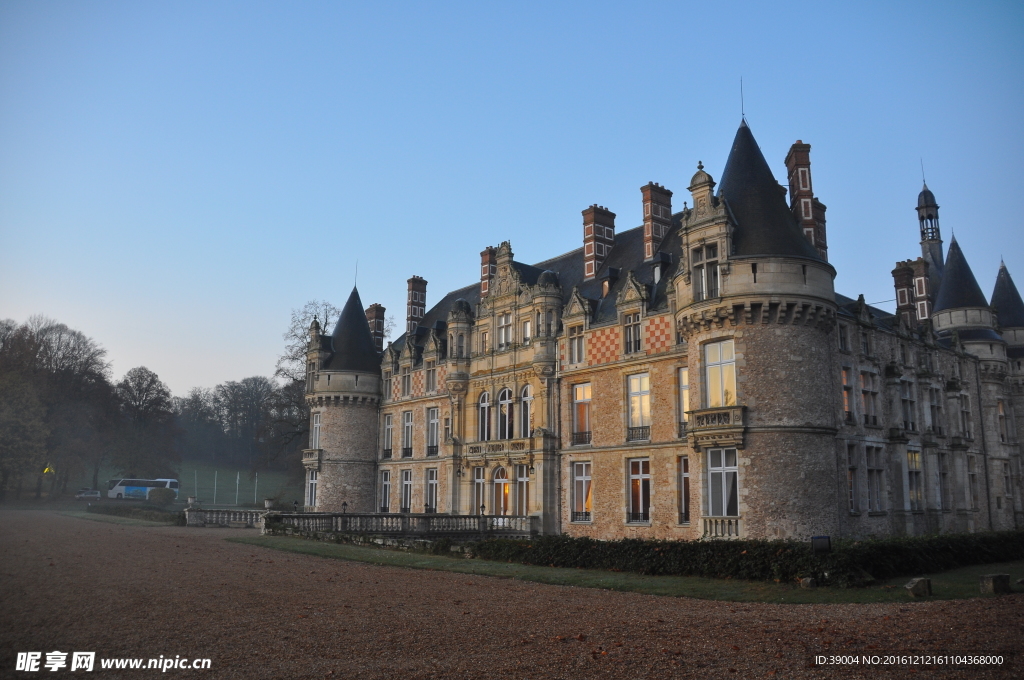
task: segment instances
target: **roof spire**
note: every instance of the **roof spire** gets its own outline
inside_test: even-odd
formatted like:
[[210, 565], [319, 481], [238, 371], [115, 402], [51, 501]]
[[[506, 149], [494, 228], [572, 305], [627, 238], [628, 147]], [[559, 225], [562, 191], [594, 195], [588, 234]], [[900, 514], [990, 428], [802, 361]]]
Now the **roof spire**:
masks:
[[953, 237], [949, 247], [940, 285], [933, 310], [934, 313], [945, 309], [964, 308], [987, 308], [989, 305], [977, 282], [975, 277], [957, 241]]
[[997, 310], [999, 325], [1003, 328], [1011, 328], [1024, 327], [1024, 303], [1004, 263], [1001, 261], [994, 289], [991, 298], [991, 304]]

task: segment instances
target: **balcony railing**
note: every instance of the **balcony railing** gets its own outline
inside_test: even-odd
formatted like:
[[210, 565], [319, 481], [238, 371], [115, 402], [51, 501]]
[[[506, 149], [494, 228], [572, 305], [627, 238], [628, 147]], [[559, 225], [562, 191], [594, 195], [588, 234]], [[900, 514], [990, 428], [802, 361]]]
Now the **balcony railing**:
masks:
[[362, 533], [392, 535], [476, 536], [491, 534], [519, 537], [528, 537], [539, 533], [541, 517], [533, 516], [455, 515], [439, 514], [373, 514], [343, 513], [311, 513], [301, 514], [271, 512], [263, 513], [265, 524], [271, 526], [279, 524], [301, 531]]
[[424, 509], [424, 513], [427, 514], [435, 514], [436, 512], [436, 507], [431, 506], [427, 505]]
[[388, 448], [382, 450], [382, 458], [385, 459], [391, 459], [392, 457], [392, 449]]
[[680, 421], [678, 424], [677, 434], [678, 438], [684, 438], [687, 436], [688, 428], [688, 422], [684, 421]]
[[587, 445], [591, 443], [591, 436], [592, 434], [589, 430], [584, 432], [572, 432], [572, 440], [571, 442], [573, 446], [582, 445]]
[[401, 455], [402, 458], [411, 458], [413, 454], [412, 451], [412, 447], [403, 447]]
[[485, 441], [467, 446], [467, 452], [470, 454], [491, 453], [526, 452], [532, 449], [532, 440], [529, 438], [521, 438], [519, 439], [512, 439]]
[[426, 448], [426, 456], [437, 456], [439, 449], [438, 445], [428, 445]]
[[307, 449], [302, 451], [302, 461], [304, 466], [309, 469], [319, 469], [321, 459], [322, 449]]
[[644, 512], [632, 513], [634, 512], [627, 513], [627, 523], [646, 523], [650, 521], [649, 516], [649, 512]]
[[380, 507], [380, 513], [387, 514], [390, 512], [389, 508], [390, 507], [385, 505]]
[[587, 511], [586, 512], [582, 512], [572, 511], [570, 519], [573, 522], [587, 522], [591, 521], [591, 512]]
[[745, 406], [725, 406], [690, 411], [687, 430], [693, 445], [701, 447], [737, 445], [742, 446], [744, 438], [745, 427], [744, 422]]
[[401, 508], [400, 511], [403, 514], [407, 514], [410, 512], [410, 508], [406, 507], [405, 508]]
[[650, 440], [650, 426], [642, 426], [640, 427], [631, 427], [627, 428], [627, 441], [631, 442], [638, 441], [643, 441]]
[[704, 529], [703, 536], [707, 538], [738, 538], [740, 534], [740, 517], [710, 517], [704, 519]]

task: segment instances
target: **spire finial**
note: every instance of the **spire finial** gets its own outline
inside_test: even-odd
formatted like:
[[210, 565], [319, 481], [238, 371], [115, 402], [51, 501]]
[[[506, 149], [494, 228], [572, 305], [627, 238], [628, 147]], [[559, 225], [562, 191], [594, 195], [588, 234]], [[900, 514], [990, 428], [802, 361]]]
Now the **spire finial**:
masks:
[[741, 108], [741, 119], [745, 121], [745, 109], [743, 87], [743, 79], [741, 75], [740, 82]]
[[698, 167], [697, 165], [698, 170], [703, 170], [704, 167], [701, 161], [698, 161]]
[[925, 172], [923, 164], [923, 157], [921, 157], [920, 160], [922, 175], [922, 180], [924, 185], [927, 186], [926, 183]]
[[357, 289], [358, 275], [358, 260], [357, 258], [355, 265], [354, 285]]

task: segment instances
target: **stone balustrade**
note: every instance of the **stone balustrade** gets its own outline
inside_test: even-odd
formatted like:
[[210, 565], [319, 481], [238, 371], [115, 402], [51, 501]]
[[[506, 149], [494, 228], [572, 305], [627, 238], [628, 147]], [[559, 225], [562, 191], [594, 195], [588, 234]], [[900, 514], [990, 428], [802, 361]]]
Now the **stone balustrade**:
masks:
[[527, 537], [537, 534], [539, 530], [539, 517], [525, 516], [408, 514], [307, 513], [293, 513], [271, 512], [265, 516], [265, 523], [280, 523], [302, 531], [329, 533], [355, 533], [384, 535], [454, 537], [465, 536], [498, 535], [504, 537]]
[[244, 522], [244, 526], [261, 526], [263, 517], [267, 511], [249, 510], [223, 510], [192, 508], [185, 508], [186, 525], [192, 527], [219, 526], [237, 526]]

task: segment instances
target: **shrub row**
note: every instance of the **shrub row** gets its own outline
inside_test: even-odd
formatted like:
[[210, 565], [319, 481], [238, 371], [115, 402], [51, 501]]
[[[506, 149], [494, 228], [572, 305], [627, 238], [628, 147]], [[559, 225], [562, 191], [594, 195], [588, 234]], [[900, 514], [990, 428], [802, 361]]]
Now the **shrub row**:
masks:
[[132, 505], [110, 504], [93, 504], [87, 507], [87, 512], [110, 515], [155, 522], [173, 523], [182, 526], [186, 526], [186, 519], [184, 511], [168, 511], [158, 506], [148, 504]]
[[1024, 559], [1024, 531], [1008, 531], [890, 538], [834, 542], [832, 552], [823, 556], [814, 556], [807, 541], [734, 540], [664, 541], [629, 539], [609, 541], [563, 536], [546, 536], [528, 540], [490, 539], [474, 543], [471, 547], [474, 556], [484, 559], [555, 567], [603, 569], [653, 575], [681, 575], [785, 582], [811, 576], [823, 584], [845, 587], [864, 585], [872, 580], [917, 575], [977, 564]]

